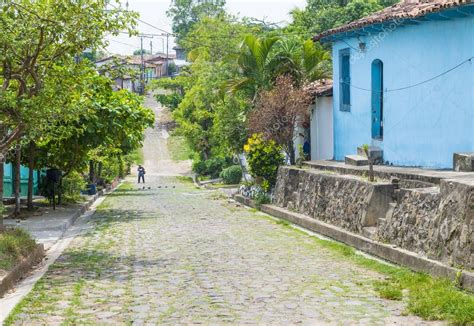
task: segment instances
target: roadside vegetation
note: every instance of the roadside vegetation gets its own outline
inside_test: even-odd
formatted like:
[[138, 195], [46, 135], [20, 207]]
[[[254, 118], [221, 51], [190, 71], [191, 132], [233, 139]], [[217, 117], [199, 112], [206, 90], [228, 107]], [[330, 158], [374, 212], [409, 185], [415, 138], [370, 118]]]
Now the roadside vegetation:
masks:
[[[173, 2], [168, 12], [177, 42], [186, 52], [191, 65], [182, 69], [176, 78], [156, 80], [151, 87], [157, 91], [156, 99], [163, 105], [169, 108], [177, 125], [176, 132], [185, 138], [192, 155], [194, 172], [204, 179], [217, 178], [223, 170], [234, 164], [236, 155], [243, 153], [243, 146], [256, 134], [265, 145], [271, 147], [273, 142], [286, 153], [287, 159], [267, 161], [257, 158], [265, 168], [257, 170], [250, 165], [250, 171], [256, 182], [255, 186], [267, 192], [275, 182], [272, 174], [261, 175], [259, 171], [276, 171], [279, 165], [288, 162], [294, 164], [293, 139], [295, 127], [310, 122], [306, 110], [310, 100], [304, 89], [307, 84], [330, 76], [332, 69], [329, 48], [311, 40], [315, 34], [362, 17], [397, 2], [396, 0], [370, 0], [332, 1], [308, 0], [306, 8], [291, 11], [293, 22], [285, 27], [269, 22], [237, 17], [225, 12], [225, 0], [191, 1]], [[184, 157], [184, 153], [178, 150], [173, 151], [176, 159]], [[171, 142], [171, 148], [177, 146]]]
[[[0, 19], [2, 23], [0, 65], [0, 149], [0, 180], [3, 179], [3, 163], [12, 163], [17, 176], [21, 165], [26, 166], [31, 170], [55, 169], [54, 186], [43, 177], [41, 194], [47, 197], [60, 194], [58, 201], [78, 201], [81, 192], [104, 187], [125, 174], [135, 159], [131, 153], [141, 146], [144, 130], [154, 122], [153, 112], [143, 107], [143, 97], [125, 90], [114, 91], [113, 80], [107, 76], [107, 71], [98, 72], [94, 64], [96, 56], [107, 44], [105, 35], [118, 35], [120, 30], [133, 35], [137, 13], [110, 6], [110, 2], [105, 0], [87, 0], [79, 2], [66, 1], [59, 6], [56, 2], [36, 1], [5, 2], [0, 5]], [[33, 171], [28, 178], [28, 209], [33, 210]], [[20, 197], [20, 177], [14, 179], [14, 198]], [[18, 200], [13, 215], [19, 216], [21, 207]], [[0, 203], [3, 198], [3, 187], [0, 181]]]
[[305, 237], [311, 237], [317, 245], [330, 250], [360, 266], [379, 273], [385, 276], [384, 280], [374, 282], [374, 288], [381, 297], [390, 300], [402, 300], [406, 302], [406, 313], [416, 315], [426, 320], [444, 320], [456, 325], [472, 325], [474, 321], [474, 297], [471, 293], [461, 290], [456, 282], [446, 279], [433, 277], [427, 274], [414, 272], [406, 268], [382, 262], [361, 254], [353, 248], [341, 243], [331, 240], [322, 239], [292, 226], [292, 224], [285, 220], [270, 218], [266, 215], [258, 214], [257, 216], [270, 219], [275, 223], [289, 228]]
[[0, 275], [2, 270], [5, 272], [10, 270], [16, 264], [29, 255], [36, 246], [35, 242], [29, 234], [25, 231], [21, 229], [6, 229], [0, 230]]
[[190, 150], [185, 138], [181, 136], [176, 135], [172, 135], [167, 139], [167, 143], [168, 151], [170, 155], [172, 160], [177, 161], [182, 161], [190, 159], [190, 158], [193, 154], [191, 150]]

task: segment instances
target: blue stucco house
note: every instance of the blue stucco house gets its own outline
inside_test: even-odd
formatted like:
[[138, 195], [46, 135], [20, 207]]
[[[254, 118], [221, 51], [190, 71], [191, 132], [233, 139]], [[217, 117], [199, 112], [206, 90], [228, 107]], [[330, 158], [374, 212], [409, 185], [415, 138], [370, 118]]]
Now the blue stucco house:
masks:
[[368, 143], [383, 150], [383, 163], [401, 166], [417, 166], [442, 169], [453, 167], [453, 154], [457, 152], [474, 152], [474, 0], [405, 0], [380, 12], [315, 36], [313, 40], [332, 44], [333, 64], [333, 102], [334, 160], [344, 160], [346, 156], [357, 152], [357, 147]]

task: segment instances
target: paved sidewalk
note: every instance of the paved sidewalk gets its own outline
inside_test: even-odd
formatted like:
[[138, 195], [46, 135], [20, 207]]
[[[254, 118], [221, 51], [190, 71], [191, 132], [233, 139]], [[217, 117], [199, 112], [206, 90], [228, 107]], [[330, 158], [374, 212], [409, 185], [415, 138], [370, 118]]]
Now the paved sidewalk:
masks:
[[95, 195], [96, 196], [86, 196], [84, 202], [75, 204], [70, 204], [63, 206], [57, 206], [55, 211], [52, 207], [41, 207], [40, 209], [41, 215], [34, 214], [30, 217], [24, 220], [10, 219], [5, 219], [4, 224], [8, 226], [15, 226], [23, 229], [29, 232], [35, 239], [39, 243], [44, 244], [45, 250], [47, 250], [62, 237], [67, 229], [75, 222], [78, 217], [84, 213], [87, 209], [95, 200], [99, 196]]

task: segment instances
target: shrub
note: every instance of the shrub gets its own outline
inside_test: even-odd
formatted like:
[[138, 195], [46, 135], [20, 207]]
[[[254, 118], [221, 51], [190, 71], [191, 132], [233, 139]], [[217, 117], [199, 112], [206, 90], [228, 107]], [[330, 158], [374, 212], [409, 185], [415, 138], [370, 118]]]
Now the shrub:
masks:
[[87, 184], [83, 177], [80, 173], [74, 171], [62, 179], [62, 191], [66, 201], [70, 201], [75, 202], [81, 200], [81, 190], [86, 189]]
[[192, 171], [197, 174], [200, 175], [204, 175], [206, 171], [206, 162], [199, 159], [195, 159], [197, 160], [193, 160], [192, 167]]
[[231, 161], [225, 158], [221, 157], [216, 157], [203, 161], [199, 159], [193, 161], [192, 168], [193, 172], [199, 175], [206, 175], [212, 178], [218, 178], [220, 174], [223, 169], [229, 166]]
[[166, 107], [171, 111], [175, 110], [178, 106], [181, 101], [182, 101], [183, 97], [181, 94], [176, 93], [173, 93], [169, 94], [159, 94], [155, 95], [156, 100], [161, 104]]
[[281, 146], [277, 145], [275, 141], [271, 140], [265, 141], [261, 134], [254, 134], [250, 139], [249, 137], [247, 144], [243, 147], [246, 153], [251, 175], [256, 179], [262, 178], [266, 188], [272, 187], [275, 185], [278, 171], [278, 167], [284, 163], [284, 157]]
[[270, 197], [263, 191], [259, 192], [257, 192], [254, 197], [255, 204], [257, 209], [260, 210], [262, 206], [262, 205], [269, 204], [271, 201]]
[[220, 178], [222, 178], [224, 183], [227, 184], [236, 184], [240, 183], [243, 174], [242, 171], [241, 167], [239, 165], [235, 165], [227, 168], [223, 170], [220, 174]]
[[206, 175], [212, 176], [210, 177], [212, 178], [218, 178], [221, 172], [226, 166], [226, 162], [225, 158], [220, 157], [216, 157], [205, 161], [206, 165]]

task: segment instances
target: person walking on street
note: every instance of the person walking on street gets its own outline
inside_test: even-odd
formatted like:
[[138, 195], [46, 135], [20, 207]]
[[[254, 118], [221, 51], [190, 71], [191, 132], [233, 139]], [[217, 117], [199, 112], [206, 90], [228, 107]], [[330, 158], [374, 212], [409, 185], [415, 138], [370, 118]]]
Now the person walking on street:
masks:
[[144, 167], [140, 165], [139, 165], [137, 170], [138, 172], [138, 182], [139, 184], [141, 180], [144, 184], [145, 183], [145, 179], [144, 177], [146, 172], [145, 171]]

